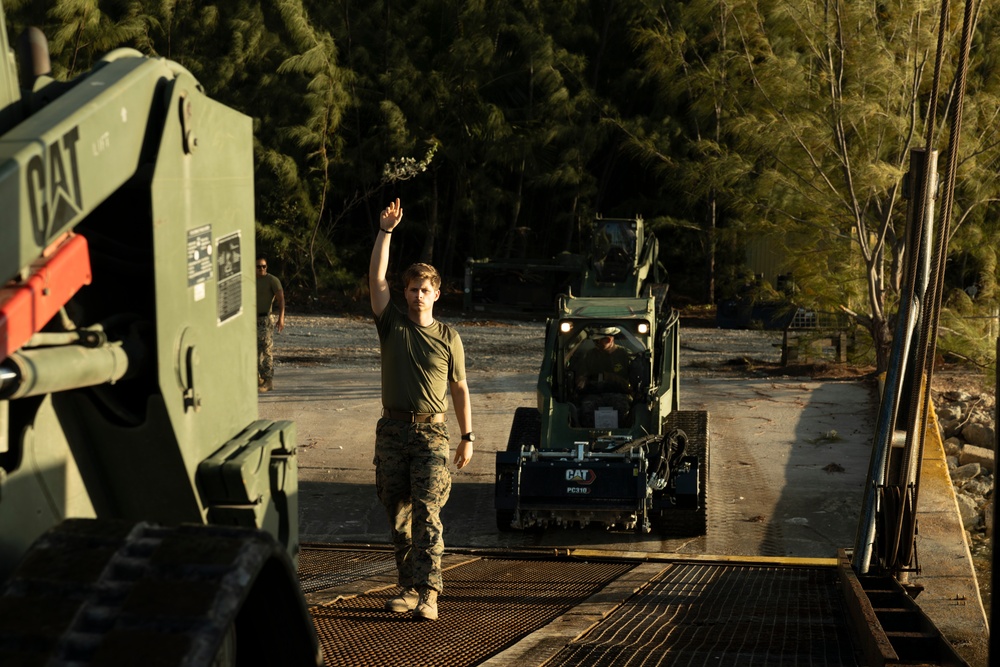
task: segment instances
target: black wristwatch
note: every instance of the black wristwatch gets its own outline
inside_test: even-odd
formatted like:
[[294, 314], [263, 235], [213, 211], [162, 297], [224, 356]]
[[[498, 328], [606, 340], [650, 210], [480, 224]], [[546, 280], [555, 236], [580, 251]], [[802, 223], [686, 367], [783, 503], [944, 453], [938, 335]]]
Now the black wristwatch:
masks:
[[461, 437], [462, 442], [463, 441], [474, 442], [476, 438], [474, 432], [470, 432], [465, 434], [464, 433]]

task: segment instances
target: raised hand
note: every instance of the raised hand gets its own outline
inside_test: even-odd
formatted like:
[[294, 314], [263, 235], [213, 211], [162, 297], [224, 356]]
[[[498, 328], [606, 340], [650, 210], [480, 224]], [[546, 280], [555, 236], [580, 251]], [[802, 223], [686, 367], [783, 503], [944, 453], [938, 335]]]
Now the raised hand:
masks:
[[395, 202], [390, 202], [389, 206], [382, 211], [380, 217], [380, 227], [385, 231], [391, 231], [401, 222], [403, 215], [403, 211], [400, 203], [400, 199], [396, 198]]

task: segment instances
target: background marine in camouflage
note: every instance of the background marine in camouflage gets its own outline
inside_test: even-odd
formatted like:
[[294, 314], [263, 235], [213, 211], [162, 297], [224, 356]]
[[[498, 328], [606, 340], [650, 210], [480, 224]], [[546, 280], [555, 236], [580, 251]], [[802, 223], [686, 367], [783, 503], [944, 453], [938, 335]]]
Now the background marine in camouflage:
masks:
[[[280, 280], [275, 276], [268, 273], [268, 262], [264, 256], [259, 256], [256, 261], [256, 294], [258, 365], [258, 388], [260, 392], [273, 390], [274, 346], [273, 338], [275, 331], [282, 332], [285, 325], [285, 302], [283, 290]], [[278, 322], [274, 321], [273, 314], [276, 310]]]

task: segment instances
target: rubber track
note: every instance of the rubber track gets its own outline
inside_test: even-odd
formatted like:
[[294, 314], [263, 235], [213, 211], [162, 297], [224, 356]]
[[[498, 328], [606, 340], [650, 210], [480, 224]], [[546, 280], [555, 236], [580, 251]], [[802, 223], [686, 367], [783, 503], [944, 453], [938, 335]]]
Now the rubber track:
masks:
[[708, 495], [708, 480], [710, 456], [709, 414], [705, 411], [674, 411], [667, 418], [663, 431], [668, 432], [673, 428], [679, 428], [689, 437], [685, 455], [698, 457], [699, 463], [699, 508], [694, 511], [663, 511], [657, 522], [662, 533], [669, 535], [698, 536], [704, 535], [707, 531]]
[[221, 527], [195, 526], [165, 528], [143, 523], [96, 520], [68, 520], [41, 537], [28, 552], [0, 596], [0, 664], [61, 666], [80, 665], [209, 665], [213, 661], [263, 560], [272, 554], [271, 544], [262, 549], [256, 533]]

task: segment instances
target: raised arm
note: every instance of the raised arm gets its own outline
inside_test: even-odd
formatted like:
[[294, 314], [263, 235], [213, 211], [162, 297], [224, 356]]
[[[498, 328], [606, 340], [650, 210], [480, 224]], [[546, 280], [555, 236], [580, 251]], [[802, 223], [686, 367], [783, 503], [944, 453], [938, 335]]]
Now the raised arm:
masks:
[[377, 316], [381, 314], [389, 303], [390, 299], [389, 287], [386, 279], [389, 257], [390, 235], [402, 220], [403, 213], [399, 198], [397, 199], [381, 212], [379, 224], [380, 228], [375, 241], [370, 261], [369, 280], [370, 296], [373, 313]]

